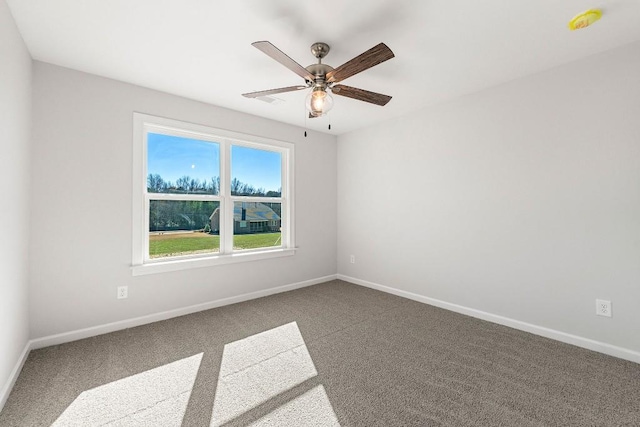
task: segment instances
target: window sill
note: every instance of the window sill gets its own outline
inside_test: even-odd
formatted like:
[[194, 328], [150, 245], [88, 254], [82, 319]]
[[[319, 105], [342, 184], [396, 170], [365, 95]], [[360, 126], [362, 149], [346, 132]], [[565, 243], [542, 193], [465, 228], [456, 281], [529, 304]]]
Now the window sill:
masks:
[[284, 249], [268, 250], [256, 252], [243, 252], [226, 255], [221, 255], [203, 258], [176, 259], [168, 261], [152, 262], [144, 264], [131, 266], [131, 271], [133, 276], [137, 276], [162, 273], [183, 270], [229, 264], [291, 256], [295, 254], [296, 248], [288, 248]]

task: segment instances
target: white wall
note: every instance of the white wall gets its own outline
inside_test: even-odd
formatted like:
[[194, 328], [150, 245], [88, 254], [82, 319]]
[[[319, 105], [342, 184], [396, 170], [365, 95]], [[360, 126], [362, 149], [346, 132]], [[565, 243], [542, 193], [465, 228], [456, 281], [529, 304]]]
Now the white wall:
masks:
[[29, 186], [29, 170], [31, 103], [31, 58], [16, 27], [5, 0], [0, 0], [0, 182], [2, 182], [2, 206], [0, 210], [0, 222], [2, 237], [0, 241], [0, 288], [2, 292], [0, 299], [0, 410], [3, 405], [5, 396], [4, 391], [11, 379], [11, 375], [29, 338], [28, 280]]
[[[33, 158], [33, 193], [31, 255], [31, 337], [36, 338], [179, 308], [336, 274], [336, 138], [330, 135], [311, 133], [305, 139], [302, 129], [143, 88], [39, 62], [34, 62]], [[132, 115], [134, 111], [287, 141], [295, 143], [296, 197], [296, 242], [299, 249], [294, 256], [254, 262], [135, 277], [130, 273], [132, 237]], [[129, 299], [116, 300], [116, 288], [121, 285], [129, 285]]]
[[[640, 352], [640, 107], [640, 43], [634, 44], [487, 90], [338, 138], [338, 273], [347, 276]], [[613, 319], [595, 316], [595, 298], [613, 301]], [[356, 264], [349, 264], [349, 254], [356, 256]]]

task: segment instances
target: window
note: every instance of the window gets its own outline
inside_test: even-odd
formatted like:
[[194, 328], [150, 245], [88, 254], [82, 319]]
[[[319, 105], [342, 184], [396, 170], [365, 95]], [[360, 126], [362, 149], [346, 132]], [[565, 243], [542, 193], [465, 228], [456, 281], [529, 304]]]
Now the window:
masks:
[[143, 274], [289, 255], [294, 254], [292, 197], [293, 144], [141, 114], [134, 113], [133, 255], [133, 275]]

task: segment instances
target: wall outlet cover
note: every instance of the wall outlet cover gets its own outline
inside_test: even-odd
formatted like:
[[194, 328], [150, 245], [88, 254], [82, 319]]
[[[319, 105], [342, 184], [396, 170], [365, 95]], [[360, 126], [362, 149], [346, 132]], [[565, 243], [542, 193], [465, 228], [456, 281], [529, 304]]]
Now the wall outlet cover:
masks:
[[611, 317], [612, 317], [612, 306], [611, 301], [597, 299], [596, 302], [596, 314], [600, 316]]
[[123, 299], [128, 298], [128, 286], [121, 286], [117, 288], [117, 298], [119, 299]]

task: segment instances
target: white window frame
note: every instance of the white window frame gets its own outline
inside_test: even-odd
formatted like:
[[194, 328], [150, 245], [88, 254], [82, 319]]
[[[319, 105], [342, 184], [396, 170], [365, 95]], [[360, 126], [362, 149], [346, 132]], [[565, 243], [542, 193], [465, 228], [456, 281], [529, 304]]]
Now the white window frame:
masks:
[[[132, 264], [131, 268], [133, 276], [195, 268], [289, 256], [295, 254], [294, 189], [294, 145], [291, 143], [175, 120], [135, 112], [133, 116], [133, 155]], [[147, 136], [149, 132], [157, 133], [218, 143], [220, 148], [220, 187], [217, 195], [153, 193], [151, 196], [147, 191]], [[151, 200], [181, 200], [218, 201], [220, 205], [220, 252], [150, 259], [149, 254], [149, 208]], [[230, 194], [231, 170], [231, 145], [240, 146], [281, 153], [281, 197], [234, 196]], [[233, 250], [233, 214], [234, 202], [266, 202], [281, 203], [281, 246], [243, 250]]]

